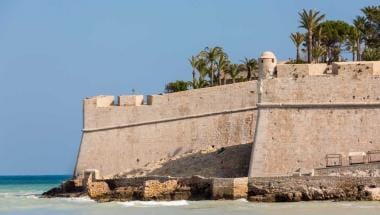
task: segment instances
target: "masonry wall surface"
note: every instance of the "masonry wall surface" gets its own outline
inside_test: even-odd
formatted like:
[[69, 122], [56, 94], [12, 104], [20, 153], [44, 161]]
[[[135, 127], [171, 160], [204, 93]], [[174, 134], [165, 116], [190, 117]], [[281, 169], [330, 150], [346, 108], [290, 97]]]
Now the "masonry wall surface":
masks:
[[[297, 172], [325, 167], [325, 155], [330, 154], [342, 154], [344, 165], [348, 165], [348, 152], [363, 152], [380, 149], [380, 77], [372, 74], [371, 68], [358, 72], [347, 70], [347, 65], [344, 74], [298, 78], [291, 77], [263, 80], [261, 84], [262, 94], [259, 106], [259, 115], [257, 133], [251, 157], [250, 172], [249, 177], [280, 176], [291, 175]], [[358, 65], [362, 68], [367, 68], [367, 65]], [[350, 68], [357, 68], [354, 64]]]
[[84, 101], [84, 131], [75, 172], [77, 177], [86, 169], [97, 169], [103, 177], [109, 177], [120, 173], [133, 174], [138, 173], [140, 168], [160, 160], [199, 150], [210, 148], [219, 148], [243, 144], [252, 144], [256, 116], [257, 82], [253, 81], [231, 85], [227, 85], [169, 94], [150, 96], [150, 105], [132, 106], [115, 106], [112, 101], [112, 97], [106, 96], [89, 98]]
[[[123, 176], [135, 175], [145, 171], [147, 167], [156, 167], [150, 170], [152, 174], [177, 176], [187, 176], [199, 174], [209, 177], [247, 177], [286, 176], [325, 167], [325, 155], [330, 154], [342, 154], [344, 166], [348, 164], [348, 152], [364, 152], [380, 149], [380, 62], [356, 62], [354, 63], [335, 63], [331, 66], [321, 64], [313, 65], [278, 65], [276, 78], [220, 86], [169, 94], [148, 96], [148, 101], [144, 105], [140, 96], [122, 96], [117, 106], [113, 96], [101, 96], [85, 99], [84, 104], [84, 124], [83, 135], [75, 172], [75, 176], [79, 176], [87, 169], [96, 169], [106, 178], [123, 172]], [[235, 154], [241, 150], [252, 150], [248, 172], [235, 170], [245, 168], [247, 162]], [[253, 143], [252, 147], [235, 147], [244, 145]], [[153, 165], [159, 162], [161, 166]], [[249, 156], [246, 152], [242, 156]]]

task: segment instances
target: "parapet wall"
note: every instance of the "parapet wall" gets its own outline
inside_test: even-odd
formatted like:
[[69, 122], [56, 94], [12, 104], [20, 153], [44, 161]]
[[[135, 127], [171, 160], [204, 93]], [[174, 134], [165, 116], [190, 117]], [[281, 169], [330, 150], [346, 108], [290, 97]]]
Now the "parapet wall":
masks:
[[[101, 96], [89, 98], [84, 101], [84, 130], [88, 131], [117, 126], [121, 126], [130, 124], [147, 123], [151, 122], [185, 118], [194, 116], [220, 114], [224, 112], [238, 111], [242, 109], [255, 107], [257, 97], [256, 93], [257, 89], [256, 81], [222, 86], [160, 95], [151, 95], [147, 96], [147, 103], [145, 104], [139, 99], [138, 105], [114, 105], [115, 96]], [[122, 96], [119, 98], [126, 98], [127, 96]]]
[[[110, 176], [121, 173], [133, 175], [138, 174], [143, 167], [155, 162], [199, 150], [216, 149], [223, 147], [252, 143], [256, 116], [257, 88], [257, 81], [253, 81], [228, 85], [169, 94], [148, 96], [148, 101], [144, 105], [139, 96], [136, 103], [136, 97], [119, 97], [133, 102], [115, 102], [113, 96], [102, 96], [89, 98], [84, 101], [84, 131], [76, 169], [76, 176], [80, 175], [86, 169], [98, 169], [103, 176]], [[250, 160], [247, 158], [247, 167]]]
[[351, 76], [356, 74], [361, 75], [380, 75], [380, 61], [365, 61], [361, 62], [336, 62], [331, 65], [323, 64], [277, 64], [277, 78], [293, 78], [295, 79], [300, 78], [304, 78], [308, 76], [317, 76], [338, 75], [343, 77], [346, 76]]

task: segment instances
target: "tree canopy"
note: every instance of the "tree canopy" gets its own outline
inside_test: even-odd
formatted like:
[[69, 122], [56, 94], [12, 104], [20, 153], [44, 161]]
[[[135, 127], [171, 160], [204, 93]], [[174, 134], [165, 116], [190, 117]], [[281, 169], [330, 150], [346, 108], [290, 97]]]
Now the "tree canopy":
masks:
[[[325, 15], [322, 11], [304, 9], [298, 13], [299, 17], [299, 28], [304, 29], [305, 32], [295, 32], [290, 35], [290, 39], [294, 43], [296, 50], [296, 60], [290, 60], [289, 63], [305, 63], [306, 60], [311, 63], [342, 61], [342, 52], [348, 51], [352, 53], [352, 60], [380, 60], [380, 5], [364, 7], [360, 10], [362, 14], [357, 16], [353, 19], [352, 24], [339, 20], [325, 20]], [[254, 80], [258, 78], [258, 63], [257, 59], [247, 57], [239, 63], [235, 63], [230, 60], [228, 55], [223, 48], [219, 46], [213, 47], [206, 47], [197, 54], [190, 57], [189, 62], [192, 69], [192, 82], [176, 80], [178, 81], [168, 83], [165, 87], [165, 91], [169, 93], [192, 89], [215, 86], [244, 81]], [[306, 55], [307, 59], [302, 58]]]

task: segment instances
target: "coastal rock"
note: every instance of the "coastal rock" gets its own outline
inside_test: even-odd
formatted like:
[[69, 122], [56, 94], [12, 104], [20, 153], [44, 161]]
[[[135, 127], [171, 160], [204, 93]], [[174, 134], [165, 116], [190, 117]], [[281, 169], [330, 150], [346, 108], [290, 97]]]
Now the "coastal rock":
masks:
[[110, 189], [107, 183], [105, 182], [90, 182], [92, 183], [88, 183], [87, 188], [87, 192], [89, 197], [93, 199], [98, 199], [101, 197], [110, 193]]
[[170, 180], [162, 182], [161, 182], [157, 180], [147, 180], [144, 185], [143, 192], [144, 200], [171, 200], [171, 194], [175, 192], [177, 189], [177, 181], [175, 180]]
[[249, 184], [248, 201], [279, 202], [307, 201], [318, 200], [330, 200], [347, 201], [370, 200], [376, 200], [380, 199], [380, 178], [376, 177], [323, 177], [286, 177], [250, 178]]
[[215, 199], [234, 199], [247, 198], [248, 188], [248, 178], [214, 178], [212, 182], [212, 198]]
[[43, 194], [43, 197], [75, 197], [87, 194], [90, 198], [99, 202], [140, 200], [144, 201], [157, 200], [207, 200], [247, 198], [249, 201], [262, 202], [291, 202], [321, 200], [352, 201], [365, 200], [380, 200], [380, 178], [376, 177], [337, 177], [321, 176], [307, 177], [303, 176], [289, 177], [231, 178], [206, 178], [195, 176], [188, 178], [154, 177], [151, 176], [147, 177], [104, 179], [94, 180], [90, 182], [86, 183], [86, 187], [78, 187], [79, 184], [75, 181], [67, 181], [59, 187], [53, 189]]
[[368, 193], [370, 200], [376, 201], [380, 201], [380, 188], [371, 188], [367, 187], [365, 190], [367, 191], [365, 192], [369, 192]]
[[78, 183], [78, 180], [69, 180], [64, 182], [58, 187], [53, 188], [43, 193], [42, 196], [44, 198], [63, 197], [79, 197], [87, 194], [86, 193], [84, 189], [84, 188], [81, 183]]

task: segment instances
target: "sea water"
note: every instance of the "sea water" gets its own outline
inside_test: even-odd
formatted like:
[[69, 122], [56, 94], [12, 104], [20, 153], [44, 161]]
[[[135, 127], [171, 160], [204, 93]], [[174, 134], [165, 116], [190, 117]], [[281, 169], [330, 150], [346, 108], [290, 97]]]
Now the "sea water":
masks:
[[178, 201], [164, 202], [150, 201], [146, 202], [140, 201], [103, 203], [97, 203], [87, 198], [51, 198], [53, 199], [40, 198], [40, 194], [50, 188], [58, 185], [64, 180], [68, 179], [70, 176], [0, 176], [0, 215], [106, 215], [117, 215], [121, 214], [136, 215], [169, 215], [194, 214], [201, 215], [205, 214], [210, 215], [219, 215], [224, 214], [233, 215], [237, 214], [262, 215], [327, 215], [331, 214], [338, 215], [380, 215], [380, 202], [332, 202], [328, 201], [322, 202], [275, 203], [252, 203], [245, 200], [225, 201]]

